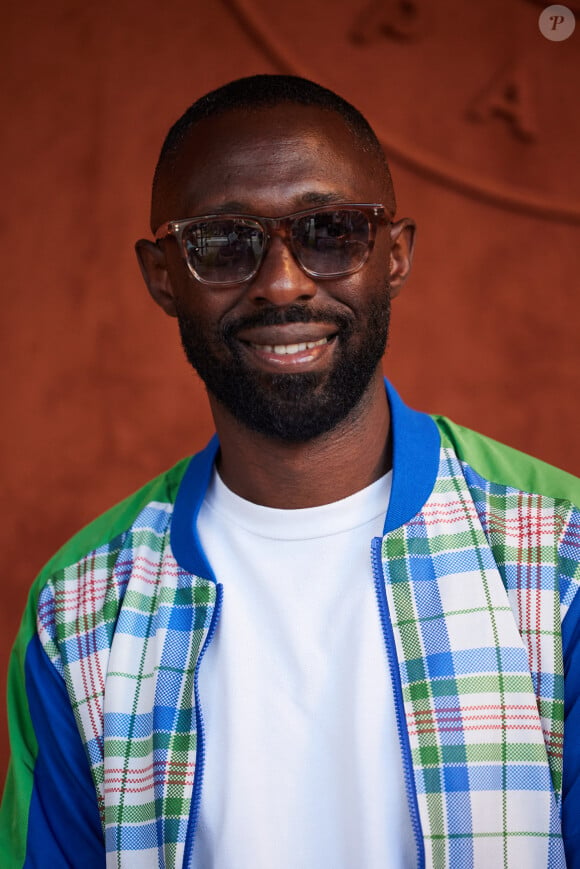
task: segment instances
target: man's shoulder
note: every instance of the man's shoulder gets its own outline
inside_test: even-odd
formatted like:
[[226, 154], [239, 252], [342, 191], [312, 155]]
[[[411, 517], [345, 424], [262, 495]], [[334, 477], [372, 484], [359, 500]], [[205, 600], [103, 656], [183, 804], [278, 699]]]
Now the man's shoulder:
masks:
[[130, 531], [137, 519], [149, 507], [167, 511], [172, 508], [182, 479], [192, 458], [188, 457], [183, 459], [171, 468], [156, 477], [89, 523], [68, 540], [44, 566], [38, 578], [40, 584], [54, 574], [76, 563]]
[[580, 479], [569, 473], [543, 461], [458, 424], [445, 417], [434, 415], [433, 418], [440, 432], [442, 447], [451, 449], [461, 461], [489, 483], [568, 502], [580, 509]]

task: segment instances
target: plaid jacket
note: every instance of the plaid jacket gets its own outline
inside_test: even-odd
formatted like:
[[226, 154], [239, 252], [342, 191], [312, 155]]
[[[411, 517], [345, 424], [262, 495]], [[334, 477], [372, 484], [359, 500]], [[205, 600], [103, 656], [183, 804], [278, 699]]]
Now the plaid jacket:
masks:
[[[393, 486], [383, 537], [372, 542], [376, 595], [385, 637], [386, 663], [390, 668], [419, 867], [564, 867], [580, 865], [580, 481], [449, 422], [407, 409], [388, 385], [393, 427]], [[42, 866], [175, 867], [190, 867], [204, 768], [204, 729], [196, 675], [219, 616], [222, 591], [198, 542], [196, 522], [218, 446], [215, 438], [203, 452], [180, 464], [107, 513], [70, 541], [43, 570], [33, 588], [10, 664], [9, 703], [12, 755], [0, 822], [0, 858], [2, 867]]]

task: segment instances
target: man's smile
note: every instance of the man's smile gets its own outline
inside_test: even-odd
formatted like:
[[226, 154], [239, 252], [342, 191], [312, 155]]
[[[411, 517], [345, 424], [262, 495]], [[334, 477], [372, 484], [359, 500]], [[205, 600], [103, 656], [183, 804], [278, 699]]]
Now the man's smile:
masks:
[[304, 351], [305, 350], [309, 350], [327, 343], [329, 339], [323, 338], [317, 341], [289, 344], [267, 345], [258, 344], [249, 342], [251, 347], [266, 352], [272, 352], [278, 355], [289, 355]]
[[315, 323], [293, 323], [281, 325], [260, 327], [242, 330], [235, 337], [251, 355], [256, 360], [266, 367], [277, 371], [308, 367], [317, 366], [325, 361], [333, 349], [338, 329], [335, 324]]

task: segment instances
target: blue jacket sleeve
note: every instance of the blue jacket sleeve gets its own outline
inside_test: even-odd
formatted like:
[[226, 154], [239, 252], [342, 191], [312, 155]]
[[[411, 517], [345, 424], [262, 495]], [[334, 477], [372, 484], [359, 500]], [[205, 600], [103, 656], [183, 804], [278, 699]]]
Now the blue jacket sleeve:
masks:
[[565, 689], [563, 771], [562, 823], [567, 864], [568, 869], [580, 869], [580, 591], [576, 595], [563, 622], [562, 630]]
[[86, 869], [102, 869], [105, 865], [105, 847], [96, 794], [85, 750], [80, 737], [63, 679], [50, 662], [36, 634], [28, 646], [25, 664], [25, 679], [30, 715], [38, 744], [28, 822], [25, 867], [82, 867]]

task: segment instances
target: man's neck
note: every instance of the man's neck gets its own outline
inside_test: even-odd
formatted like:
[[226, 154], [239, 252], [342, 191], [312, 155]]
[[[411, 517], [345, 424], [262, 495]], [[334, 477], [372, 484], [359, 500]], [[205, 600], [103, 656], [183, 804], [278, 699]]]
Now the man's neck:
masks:
[[302, 444], [288, 443], [270, 438], [250, 430], [239, 423], [220, 405], [209, 397], [221, 445], [217, 468], [225, 484], [238, 495], [252, 502], [275, 508], [292, 509], [318, 506], [345, 498], [373, 483], [391, 468], [390, 429], [390, 414], [382, 377], [376, 376], [360, 403], [344, 422], [326, 434]]

